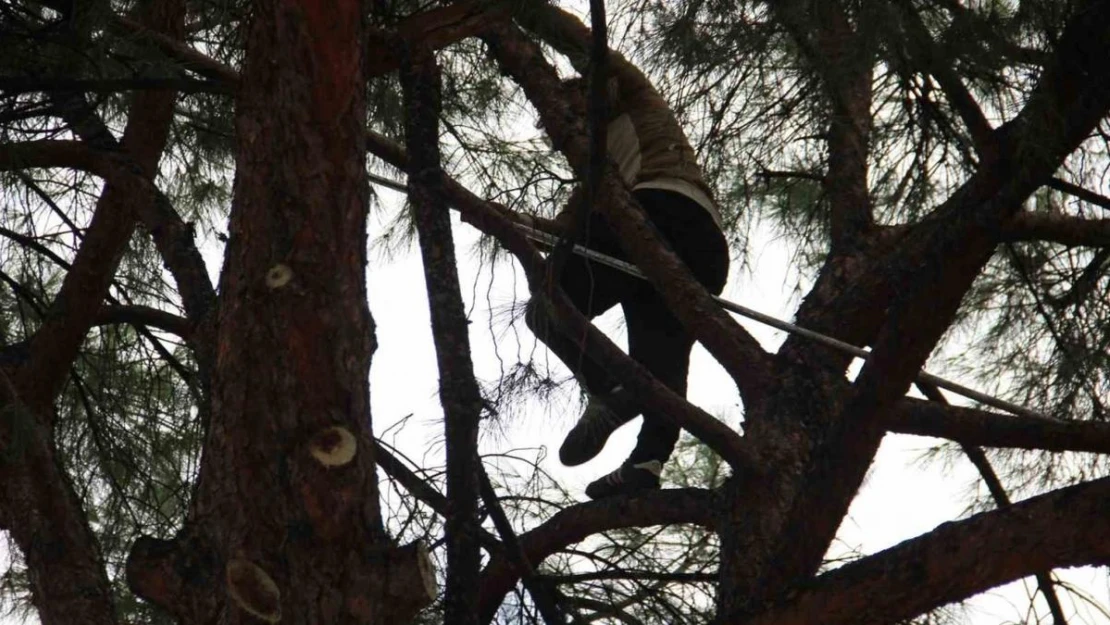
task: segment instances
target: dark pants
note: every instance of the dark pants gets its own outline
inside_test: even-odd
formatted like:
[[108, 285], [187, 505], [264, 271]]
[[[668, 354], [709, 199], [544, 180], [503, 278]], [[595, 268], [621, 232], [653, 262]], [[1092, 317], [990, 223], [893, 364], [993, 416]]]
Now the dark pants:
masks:
[[[663, 299], [648, 282], [572, 254], [560, 275], [560, 284], [574, 304], [590, 319], [602, 314], [618, 303], [622, 305], [626, 322], [629, 355], [678, 395], [685, 396], [690, 357], [694, 339], [667, 307]], [[729, 256], [725, 238], [706, 210], [686, 196], [666, 190], [642, 189], [632, 193], [671, 249], [681, 257], [697, 279], [714, 295], [720, 294], [727, 277]], [[613, 391], [618, 383], [583, 352], [579, 342], [550, 330], [552, 325], [540, 318], [537, 308], [530, 306], [528, 321], [534, 332], [576, 375], [592, 395], [604, 395]], [[636, 463], [652, 460], [667, 461], [679, 437], [679, 429], [654, 410], [646, 410], [637, 443], [628, 461]], [[583, 246], [617, 258], [624, 258], [616, 236], [596, 211], [591, 214]]]

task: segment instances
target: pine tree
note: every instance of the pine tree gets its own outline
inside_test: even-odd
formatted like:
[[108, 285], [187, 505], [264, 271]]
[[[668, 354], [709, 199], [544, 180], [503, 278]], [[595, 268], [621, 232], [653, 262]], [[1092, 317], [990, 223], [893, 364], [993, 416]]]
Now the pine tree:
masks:
[[[768, 232], [791, 248], [799, 302], [793, 322], [871, 353], [853, 378], [850, 355], [796, 334], [770, 349], [718, 306], [656, 235], [624, 185], [609, 169], [591, 170], [590, 118], [569, 105], [561, 80], [598, 65], [590, 23], [544, 1], [427, 3], [289, 0], [21, 1], [0, 5], [0, 517], [13, 557], [3, 584], [6, 605], [43, 623], [435, 623], [544, 622], [791, 624], [937, 623], [962, 620], [958, 603], [1014, 580], [1032, 577], [1050, 618], [1062, 625], [1086, 596], [1055, 579], [1054, 569], [1110, 563], [1103, 525], [1107, 498], [1110, 236], [1104, 178], [1110, 93], [1110, 5], [1102, 1], [807, 0], [591, 3], [608, 30], [609, 62], [630, 62], [664, 96], [687, 131], [720, 203], [735, 258], [755, 272]], [[532, 346], [516, 313], [489, 312], [490, 334], [519, 337], [497, 348], [502, 376], [479, 378], [471, 295], [457, 268], [466, 255], [455, 237], [480, 231], [478, 260], [490, 275], [516, 275], [643, 404], [662, 408], [689, 433], [658, 491], [584, 503], [546, 474], [537, 454], [495, 453], [484, 435], [574, 388], [564, 371]], [[625, 252], [735, 383], [743, 415], [712, 415], [663, 387], [544, 282], [545, 258], [517, 225], [548, 225], [574, 188], [589, 181], [595, 209], [618, 231]], [[365, 289], [380, 260], [367, 252], [370, 215], [391, 222], [377, 246], [399, 256], [420, 247], [442, 407], [443, 466], [374, 438], [388, 423], [370, 411], [368, 372], [380, 335], [368, 308], [390, 296]], [[936, 436], [938, 458], [968, 458], [985, 485], [964, 517], [880, 553], [832, 557], [836, 535], [886, 433]], [[1024, 409], [957, 404], [921, 372], [927, 363]], [[407, 205], [393, 212], [368, 183], [406, 179]]]

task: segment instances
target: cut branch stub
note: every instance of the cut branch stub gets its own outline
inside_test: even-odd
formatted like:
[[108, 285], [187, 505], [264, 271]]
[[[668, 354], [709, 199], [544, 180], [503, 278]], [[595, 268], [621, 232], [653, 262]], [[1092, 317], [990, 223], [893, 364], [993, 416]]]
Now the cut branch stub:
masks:
[[293, 270], [285, 264], [279, 263], [270, 268], [266, 273], [265, 280], [267, 287], [271, 289], [276, 289], [284, 287], [289, 283], [293, 276]]
[[340, 426], [330, 426], [320, 431], [311, 438], [309, 445], [309, 450], [313, 458], [322, 465], [326, 467], [336, 467], [346, 465], [354, 458], [357, 451], [357, 439], [347, 428]]
[[240, 608], [258, 618], [271, 623], [278, 623], [281, 619], [281, 593], [273, 579], [262, 569], [253, 563], [241, 558], [234, 558], [228, 562], [226, 569], [226, 578], [229, 596]]
[[167, 611], [181, 621], [208, 622], [214, 620], [219, 608], [219, 556], [213, 549], [210, 542], [188, 526], [172, 540], [163, 540], [147, 536], [140, 536], [131, 548], [126, 564], [126, 575], [129, 586], [135, 594]]
[[437, 592], [434, 567], [425, 543], [419, 540], [393, 550], [389, 554], [386, 580], [388, 580], [387, 595], [400, 600], [418, 602], [426, 605], [436, 598]]
[[[376, 557], [373, 577], [360, 579], [353, 575], [349, 582], [355, 585], [347, 590], [347, 610], [357, 618], [376, 623], [386, 617], [392, 622], [408, 622], [421, 610], [431, 604], [437, 594], [435, 568], [425, 543], [418, 540], [403, 546], [390, 548], [379, 553]], [[363, 581], [368, 583], [364, 586], [358, 586]]]

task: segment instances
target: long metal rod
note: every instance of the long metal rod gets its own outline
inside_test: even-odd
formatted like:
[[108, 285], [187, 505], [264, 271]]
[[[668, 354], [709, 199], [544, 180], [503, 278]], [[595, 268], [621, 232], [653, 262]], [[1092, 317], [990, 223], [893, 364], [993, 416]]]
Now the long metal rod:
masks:
[[[852, 355], [865, 361], [871, 355], [869, 351], [817, 332], [810, 330], [715, 296], [715, 300], [726, 310], [774, 328], [809, 339]], [[923, 371], [920, 371], [917, 379], [975, 401], [1016, 415], [1050, 421], [1056, 420], [1019, 405], [981, 392]], [[646, 276], [633, 264], [576, 244], [573, 252], [583, 257], [618, 270], [637, 278], [646, 280]], [[558, 243], [559, 238], [546, 232], [521, 224], [516, 225], [529, 239], [550, 247]], [[393, 180], [370, 174], [370, 181], [403, 193], [407, 193], [407, 186]]]

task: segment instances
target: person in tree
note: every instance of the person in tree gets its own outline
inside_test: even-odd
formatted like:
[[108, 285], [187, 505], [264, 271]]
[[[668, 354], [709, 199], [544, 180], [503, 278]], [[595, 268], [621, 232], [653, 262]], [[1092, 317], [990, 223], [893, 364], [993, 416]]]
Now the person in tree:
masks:
[[[726, 281], [730, 257], [718, 210], [686, 136], [665, 100], [636, 67], [620, 61], [613, 63], [608, 92], [607, 154], [660, 235], [711, 294], [720, 294]], [[575, 305], [590, 319], [621, 303], [625, 315], [629, 354], [672, 390], [685, 397], [690, 356], [694, 340], [650, 283], [572, 253], [559, 275], [559, 283]], [[638, 402], [582, 351], [578, 340], [559, 334], [532, 299], [526, 317], [529, 326], [575, 374], [587, 393], [586, 409], [559, 449], [561, 463], [575, 467], [597, 456], [613, 431], [642, 412]], [[585, 493], [592, 499], [659, 487], [659, 476], [678, 439], [680, 429], [652, 408], [642, 410], [644, 419], [634, 451], [620, 467], [588, 485]], [[619, 259], [624, 257], [617, 237], [598, 211], [591, 210], [578, 244]], [[585, 196], [580, 186], [556, 221], [568, 227]], [[572, 101], [585, 111], [585, 79], [566, 80]]]

